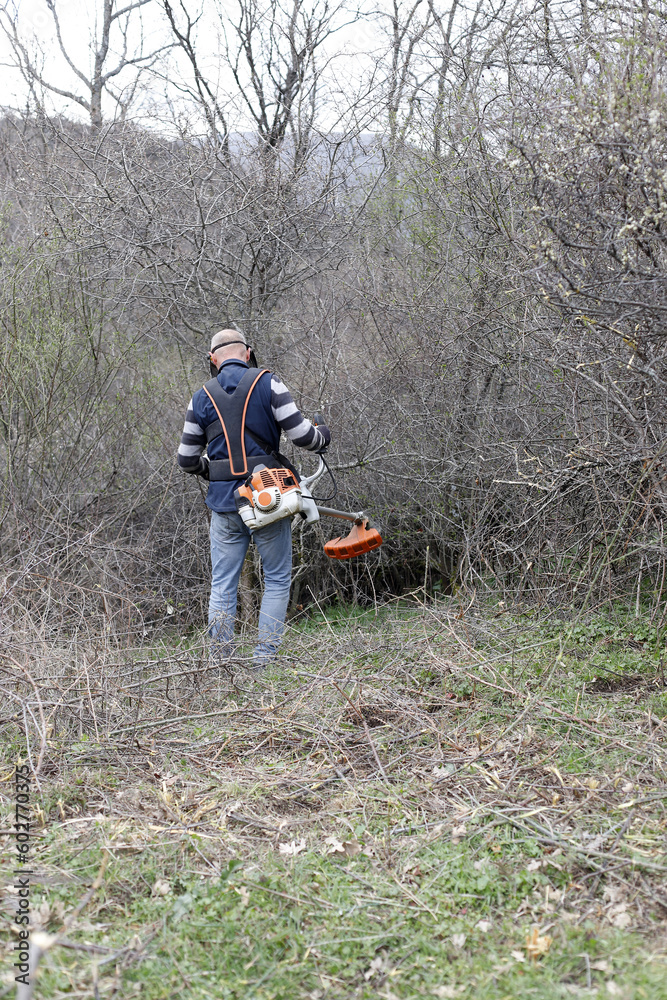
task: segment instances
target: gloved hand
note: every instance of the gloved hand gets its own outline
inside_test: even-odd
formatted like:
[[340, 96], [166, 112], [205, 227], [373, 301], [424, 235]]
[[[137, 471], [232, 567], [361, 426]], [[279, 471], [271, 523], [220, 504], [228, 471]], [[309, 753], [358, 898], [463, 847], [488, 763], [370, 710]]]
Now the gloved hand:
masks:
[[320, 423], [322, 424], [316, 424], [316, 428], [324, 438], [324, 445], [318, 450], [322, 451], [326, 449], [329, 445], [331, 440], [331, 434], [329, 429], [326, 424]]
[[207, 481], [209, 480], [210, 470], [210, 463], [208, 455], [201, 455], [199, 462], [199, 467], [196, 472], [196, 474]]

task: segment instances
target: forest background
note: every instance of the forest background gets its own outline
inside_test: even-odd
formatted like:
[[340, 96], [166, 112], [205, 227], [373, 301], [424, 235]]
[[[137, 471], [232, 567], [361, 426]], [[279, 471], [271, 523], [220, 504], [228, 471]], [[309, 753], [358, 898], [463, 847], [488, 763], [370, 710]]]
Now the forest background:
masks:
[[[17, 775], [29, 773], [31, 885], [30, 985], [18, 985], [17, 1000], [142, 996], [155, 1000], [372, 1000], [610, 997], [665, 1000], [666, 769], [665, 764], [666, 418], [667, 3], [623, 0], [386, 0], [127, 0], [33, 0], [0, 9], [0, 769], [0, 798], [9, 818], [0, 834], [7, 879], [0, 898], [3, 957], [13, 954], [17, 889], [12, 883]], [[210, 334], [233, 324], [292, 390], [306, 416], [321, 410], [333, 433], [328, 459], [339, 487], [336, 506], [371, 512], [385, 536], [382, 548], [345, 564], [326, 560], [321, 543], [338, 531], [331, 522], [294, 532], [294, 581], [286, 640], [276, 670], [260, 677], [208, 662], [204, 634], [209, 577], [205, 484], [178, 472], [175, 457], [188, 399], [207, 377]], [[241, 586], [240, 650], [251, 648], [260, 568], [251, 550]], [[0, 998], [16, 988], [12, 971], [0, 975]]]
[[307, 414], [322, 409], [333, 430], [331, 460], [340, 488], [339, 504], [369, 507], [384, 527], [386, 546], [366, 562], [335, 566], [326, 561], [317, 532], [300, 534], [293, 604], [378, 597], [422, 584], [448, 593], [462, 584], [563, 602], [589, 592], [596, 599], [623, 589], [661, 604], [666, 568], [662, 513], [665, 501], [664, 414], [665, 10], [661, 4], [397, 4], [379, 10], [337, 2], [207, 5], [206, 23], [193, 6], [140, 0], [124, 8], [103, 0], [87, 46], [69, 47], [56, 4], [46, 4], [40, 30], [54, 36], [41, 50], [28, 21], [4, 8], [5, 55], [25, 97], [23, 110], [6, 108], [2, 122], [2, 379], [0, 383], [2, 606], [54, 629], [75, 617], [143, 628], [164, 622], [169, 605], [184, 624], [200, 619], [206, 590], [207, 526], [199, 483], [176, 473], [173, 456], [189, 395], [206, 374], [204, 357], [211, 331], [233, 323], [246, 334], [261, 361], [284, 377]]

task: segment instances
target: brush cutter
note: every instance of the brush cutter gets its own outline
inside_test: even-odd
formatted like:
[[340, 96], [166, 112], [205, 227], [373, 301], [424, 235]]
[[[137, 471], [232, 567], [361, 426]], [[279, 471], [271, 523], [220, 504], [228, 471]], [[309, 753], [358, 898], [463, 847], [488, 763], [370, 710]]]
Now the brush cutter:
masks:
[[329, 558], [341, 560], [348, 559], [370, 551], [382, 545], [382, 537], [365, 512], [350, 513], [322, 506], [316, 503], [310, 489], [325, 472], [326, 464], [320, 453], [318, 467], [313, 475], [297, 480], [292, 471], [285, 468], [269, 469], [262, 465], [257, 466], [242, 486], [233, 491], [237, 510], [249, 530], [258, 530], [275, 521], [298, 514], [308, 524], [317, 522], [322, 515], [343, 519], [353, 522], [352, 530], [344, 538], [338, 537], [325, 544], [324, 551]]
[[[381, 535], [364, 511], [350, 513], [316, 504], [315, 508], [317, 512], [318, 518], [323, 515], [353, 522], [353, 526], [348, 535], [344, 537], [337, 537], [326, 543], [324, 547], [325, 554], [330, 558], [340, 560], [352, 558], [371, 551], [381, 546], [383, 542]], [[300, 484], [308, 490], [309, 498], [313, 498], [309, 488], [324, 474], [326, 464], [321, 454], [318, 468], [312, 476], [302, 479]]]

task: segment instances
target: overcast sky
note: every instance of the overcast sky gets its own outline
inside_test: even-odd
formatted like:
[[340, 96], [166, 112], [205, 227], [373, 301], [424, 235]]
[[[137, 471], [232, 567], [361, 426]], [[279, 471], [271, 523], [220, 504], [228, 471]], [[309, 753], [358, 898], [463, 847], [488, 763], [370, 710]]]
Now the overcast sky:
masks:
[[[85, 88], [60, 52], [53, 18], [44, 0], [1, 0], [5, 25], [11, 30], [12, 23], [17, 26], [20, 39], [40, 67], [44, 79], [61, 90], [84, 94]], [[330, 60], [328, 80], [331, 127], [335, 126], [337, 88], [350, 87], [372, 74], [373, 60], [368, 55], [385, 47], [376, 19], [347, 17], [349, 24], [331, 37], [319, 61]], [[72, 62], [85, 75], [89, 75], [93, 57], [93, 42], [99, 33], [97, 14], [103, 4], [82, 0], [55, 0], [63, 43]], [[230, 18], [238, 12], [237, 0], [206, 0], [198, 27], [198, 46], [209, 77], [218, 80], [222, 93], [237, 94], [237, 89], [221, 53], [221, 20], [228, 9]], [[174, 82], [188, 73], [185, 61], [174, 51], [160, 66], [160, 75], [143, 74], [141, 101], [136, 104], [138, 117], [160, 115], [167, 107], [166, 93], [179, 106], [178, 90], [160, 78], [162, 71]], [[153, 0], [141, 9], [132, 13], [128, 38], [128, 52], [137, 55], [141, 49], [147, 54], [169, 43], [172, 39], [159, 0]], [[5, 107], [25, 108], [28, 95], [27, 83], [13, 66], [12, 48], [4, 32], [0, 32], [0, 104]], [[86, 112], [72, 100], [52, 93], [47, 100], [48, 109], [86, 120]], [[229, 109], [237, 127], [242, 128], [250, 122], [237, 95], [235, 109]], [[121, 88], [128, 87], [135, 76], [133, 70], [129, 69], [116, 79]], [[122, 40], [119, 31], [112, 36], [112, 47], [118, 53]], [[107, 104], [104, 115], [112, 114], [111, 106]], [[195, 2], [188, 5], [196, 11]]]

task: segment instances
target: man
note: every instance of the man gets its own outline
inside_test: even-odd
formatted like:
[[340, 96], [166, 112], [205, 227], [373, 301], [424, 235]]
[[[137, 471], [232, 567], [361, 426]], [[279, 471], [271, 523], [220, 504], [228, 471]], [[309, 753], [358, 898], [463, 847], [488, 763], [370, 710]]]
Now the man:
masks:
[[[315, 426], [300, 413], [285, 385], [267, 370], [250, 368], [251, 349], [238, 331], [225, 329], [213, 335], [209, 357], [212, 372], [217, 369], [217, 376], [194, 394], [188, 408], [178, 454], [178, 464], [184, 472], [201, 476], [210, 482], [206, 503], [212, 512], [210, 529], [212, 581], [208, 620], [214, 658], [232, 655], [238, 584], [251, 534], [236, 510], [234, 491], [260, 463], [268, 467], [283, 467], [284, 461], [278, 452], [281, 430], [298, 446], [317, 453], [329, 445], [331, 434], [325, 425]], [[274, 659], [282, 639], [290, 590], [292, 558], [290, 518], [284, 518], [255, 531], [253, 537], [261, 558], [265, 586], [260, 609], [258, 642], [253, 655], [254, 666], [261, 669]]]

